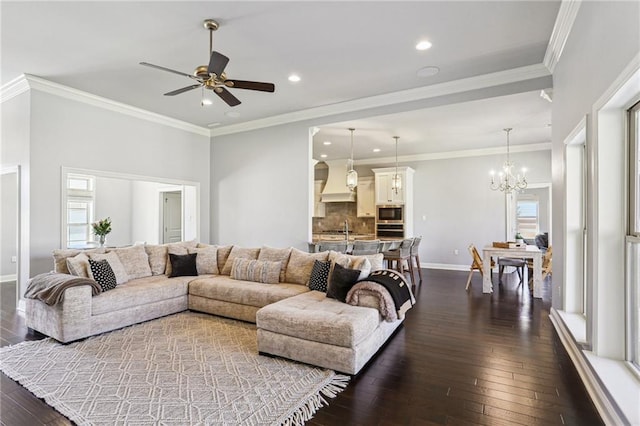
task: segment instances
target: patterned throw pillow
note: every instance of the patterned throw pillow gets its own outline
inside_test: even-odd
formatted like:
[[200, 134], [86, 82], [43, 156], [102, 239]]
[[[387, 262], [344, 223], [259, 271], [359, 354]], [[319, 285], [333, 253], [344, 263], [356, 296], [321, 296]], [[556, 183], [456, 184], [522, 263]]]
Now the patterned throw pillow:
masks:
[[221, 269], [219, 265], [220, 275], [230, 275], [233, 264], [235, 259], [238, 258], [255, 260], [259, 257], [260, 248], [245, 248], [237, 246], [233, 246], [229, 255], [223, 267]]
[[327, 288], [329, 273], [331, 265], [331, 261], [321, 261], [315, 260], [311, 273], [309, 283], [309, 287], [311, 290], [315, 290], [327, 293]]
[[280, 261], [282, 264], [280, 275], [280, 281], [283, 282], [285, 281], [285, 274], [286, 270], [289, 260], [291, 252], [291, 247], [283, 249], [274, 248], [263, 246], [260, 250], [258, 260], [271, 261]]
[[277, 284], [279, 281], [281, 266], [281, 261], [274, 262], [256, 260], [241, 258], [234, 258], [230, 274], [230, 278], [240, 280], [271, 284]]
[[169, 262], [171, 266], [171, 270], [170, 275], [167, 276], [170, 278], [174, 277], [187, 276], [196, 276], [198, 275], [196, 263], [197, 253], [188, 254], [180, 255], [169, 253]]
[[88, 260], [91, 272], [93, 278], [101, 287], [103, 292], [116, 288], [116, 277], [114, 272], [106, 259], [100, 260], [94, 260], [90, 258]]
[[359, 270], [350, 269], [342, 267], [340, 264], [335, 264], [329, 282], [327, 293], [327, 297], [336, 299], [346, 303], [346, 297], [349, 291], [357, 281], [360, 274]]
[[[116, 253], [112, 252], [102, 254], [98, 253], [90, 253], [89, 255], [90, 259], [97, 260], [107, 260], [116, 278], [117, 285], [125, 283], [130, 280], [123, 265]], [[93, 278], [91, 274], [89, 278]]]

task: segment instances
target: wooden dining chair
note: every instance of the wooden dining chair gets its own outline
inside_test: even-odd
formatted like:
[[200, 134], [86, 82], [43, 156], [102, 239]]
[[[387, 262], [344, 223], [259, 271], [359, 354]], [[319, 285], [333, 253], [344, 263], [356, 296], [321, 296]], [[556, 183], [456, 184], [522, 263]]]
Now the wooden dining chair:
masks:
[[[483, 262], [482, 258], [473, 243], [468, 246], [469, 252], [472, 258], [472, 264], [471, 264], [467, 282], [465, 289], [468, 290], [470, 286], [472, 275], [474, 270], [478, 270], [483, 278], [484, 277]], [[495, 263], [492, 259], [491, 264], [491, 268], [495, 267]]]
[[[549, 246], [546, 251], [542, 259], [542, 280], [544, 281], [548, 275], [552, 275], [552, 248], [553, 247]], [[531, 292], [533, 291], [533, 287], [531, 284], [533, 280], [533, 260], [528, 258], [527, 262], [527, 266], [529, 270], [529, 281], [528, 279], [529, 287]]]

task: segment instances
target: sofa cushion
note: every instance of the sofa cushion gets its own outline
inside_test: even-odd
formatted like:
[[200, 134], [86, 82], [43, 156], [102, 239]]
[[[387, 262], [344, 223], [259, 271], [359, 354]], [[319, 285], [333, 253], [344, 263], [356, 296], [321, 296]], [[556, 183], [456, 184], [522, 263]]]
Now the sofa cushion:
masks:
[[89, 278], [89, 258], [85, 253], [81, 253], [73, 257], [66, 258], [66, 265], [70, 274], [81, 277]]
[[285, 282], [285, 275], [291, 252], [291, 247], [282, 249], [265, 246], [261, 247], [258, 259], [259, 260], [276, 262], [277, 261], [281, 262], [281, 269], [279, 279], [280, 282]]
[[315, 290], [268, 305], [257, 312], [256, 321], [258, 328], [276, 333], [312, 341], [330, 344], [349, 348], [353, 348], [368, 337], [379, 327], [380, 321], [379, 311], [371, 308], [349, 305], [326, 297], [324, 293]]
[[[118, 257], [116, 253], [111, 252], [109, 253], [90, 253], [88, 258], [95, 260], [107, 260], [116, 277], [117, 283], [119, 285], [129, 281], [129, 278], [126, 272], [122, 263]], [[94, 278], [91, 274], [89, 278]]]
[[375, 253], [377, 254], [362, 254], [358, 256], [352, 256], [354, 257], [358, 257], [362, 258], [369, 259], [369, 263], [371, 264], [371, 272], [381, 270], [379, 269], [384, 269], [384, 254], [380, 253]]
[[69, 274], [70, 272], [67, 266], [66, 260], [70, 257], [73, 257], [81, 253], [84, 253], [88, 255], [91, 253], [103, 253], [106, 251], [102, 248], [95, 249], [86, 250], [72, 249], [56, 249], [52, 252], [54, 260], [54, 272]]
[[328, 284], [328, 279], [331, 265], [331, 261], [321, 261], [315, 260], [310, 276], [309, 285], [310, 290], [315, 290], [320, 291], [326, 293]]
[[253, 260], [240, 258], [234, 258], [230, 276], [234, 280], [243, 280], [262, 283], [273, 284], [278, 283], [281, 269], [281, 262], [279, 261], [274, 262], [268, 261]]
[[166, 245], [145, 245], [145, 252], [147, 253], [152, 274], [153, 275], [160, 275], [164, 274], [166, 270], [167, 256], [168, 249]]
[[223, 275], [207, 278], [195, 278], [189, 285], [189, 294], [225, 302], [230, 302], [238, 304], [258, 307], [262, 307], [280, 300], [305, 292], [310, 290], [306, 287], [288, 283], [266, 284], [247, 281], [239, 281]]
[[335, 264], [328, 283], [327, 293], [327, 297], [336, 299], [342, 302], [346, 303], [346, 297], [349, 291], [360, 277], [360, 270], [345, 268], [339, 264]]
[[217, 251], [217, 259], [218, 273], [220, 273], [225, 264], [228, 257], [233, 247], [232, 245], [225, 246], [215, 245], [211, 245], [202, 243], [198, 243], [197, 248], [215, 247]]
[[188, 253], [197, 253], [196, 263], [198, 275], [211, 274], [219, 274], [217, 259], [217, 248], [214, 246], [208, 246], [204, 247], [200, 247], [188, 249]]
[[134, 246], [109, 250], [111, 252], [115, 252], [122, 263], [126, 272], [130, 279], [142, 278], [153, 275], [149, 262], [149, 257], [143, 245], [134, 245]]
[[168, 256], [169, 254], [184, 255], [188, 254], [188, 250], [196, 248], [197, 243], [196, 245], [195, 241], [188, 241], [184, 242], [179, 242], [166, 244], [167, 248], [167, 254], [165, 274], [168, 276], [172, 276], [172, 267]]
[[116, 288], [117, 284], [116, 277], [114, 272], [109, 263], [106, 259], [100, 260], [95, 260], [89, 258], [88, 261], [90, 267], [89, 270], [92, 277], [100, 286], [103, 292], [105, 292]]
[[223, 267], [220, 272], [221, 275], [230, 275], [234, 260], [234, 259], [239, 258], [245, 259], [256, 260], [259, 254], [260, 248], [245, 248], [237, 246], [233, 246], [229, 255]]
[[196, 266], [196, 259], [197, 255], [196, 253], [180, 255], [169, 253], [169, 257], [171, 266], [171, 273], [167, 276], [170, 278], [184, 276], [197, 276], [198, 274]]
[[315, 260], [326, 261], [328, 258], [328, 252], [311, 253], [307, 253], [292, 247], [292, 249], [285, 276], [285, 282], [299, 284], [306, 286], [309, 281], [312, 268]]
[[133, 280], [118, 286], [114, 289], [108, 292], [100, 294], [92, 298], [92, 304], [91, 309], [92, 315], [98, 315], [143, 305], [171, 299], [186, 295], [189, 281], [193, 280], [195, 277], [184, 277], [168, 278], [163, 275], [157, 275]]

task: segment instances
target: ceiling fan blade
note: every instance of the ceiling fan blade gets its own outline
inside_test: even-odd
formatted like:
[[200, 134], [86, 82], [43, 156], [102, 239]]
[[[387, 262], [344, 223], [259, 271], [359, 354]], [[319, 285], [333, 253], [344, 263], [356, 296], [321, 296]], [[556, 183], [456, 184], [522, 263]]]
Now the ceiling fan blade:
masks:
[[229, 61], [229, 58], [219, 52], [213, 51], [211, 54], [210, 61], [208, 66], [208, 70], [207, 70], [209, 74], [214, 74], [217, 76], [221, 76], [221, 75]]
[[268, 83], [251, 81], [237, 80], [228, 79], [224, 82], [228, 87], [253, 90], [268, 92], [275, 92], [275, 85], [272, 83]]
[[242, 102], [232, 94], [229, 91], [222, 87], [218, 87], [214, 89], [214, 91], [217, 95], [231, 107], [239, 105]]
[[166, 96], [172, 96], [176, 95], [201, 87], [201, 84], [197, 84], [185, 87], [176, 90], [163, 94]]
[[145, 62], [140, 62], [140, 65], [146, 66], [173, 73], [176, 74], [188, 77], [194, 79], [199, 80], [198, 78], [193, 75], [174, 70], [164, 67], [152, 64]]

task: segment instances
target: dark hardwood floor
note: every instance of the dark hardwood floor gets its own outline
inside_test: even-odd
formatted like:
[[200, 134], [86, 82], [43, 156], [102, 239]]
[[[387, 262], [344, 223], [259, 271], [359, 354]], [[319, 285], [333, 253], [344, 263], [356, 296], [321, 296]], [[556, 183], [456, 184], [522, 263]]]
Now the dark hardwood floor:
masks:
[[[526, 425], [598, 425], [602, 423], [579, 377], [548, 318], [550, 306], [550, 282], [545, 282], [544, 299], [531, 299], [527, 287], [517, 286], [515, 274], [505, 275], [505, 284], [495, 287], [494, 295], [482, 295], [480, 274], [474, 275], [470, 292], [464, 291], [467, 272], [424, 270], [424, 282], [415, 292], [418, 303], [408, 314], [404, 325], [364, 370], [351, 380], [347, 388], [318, 412], [308, 425], [433, 425], [439, 424]], [[68, 420], [2, 373], [0, 380], [0, 423], [5, 426], [71, 424]], [[2, 346], [27, 340], [40, 339], [43, 335], [27, 333], [23, 318], [15, 313], [15, 285], [0, 284], [1, 311], [0, 340]]]

